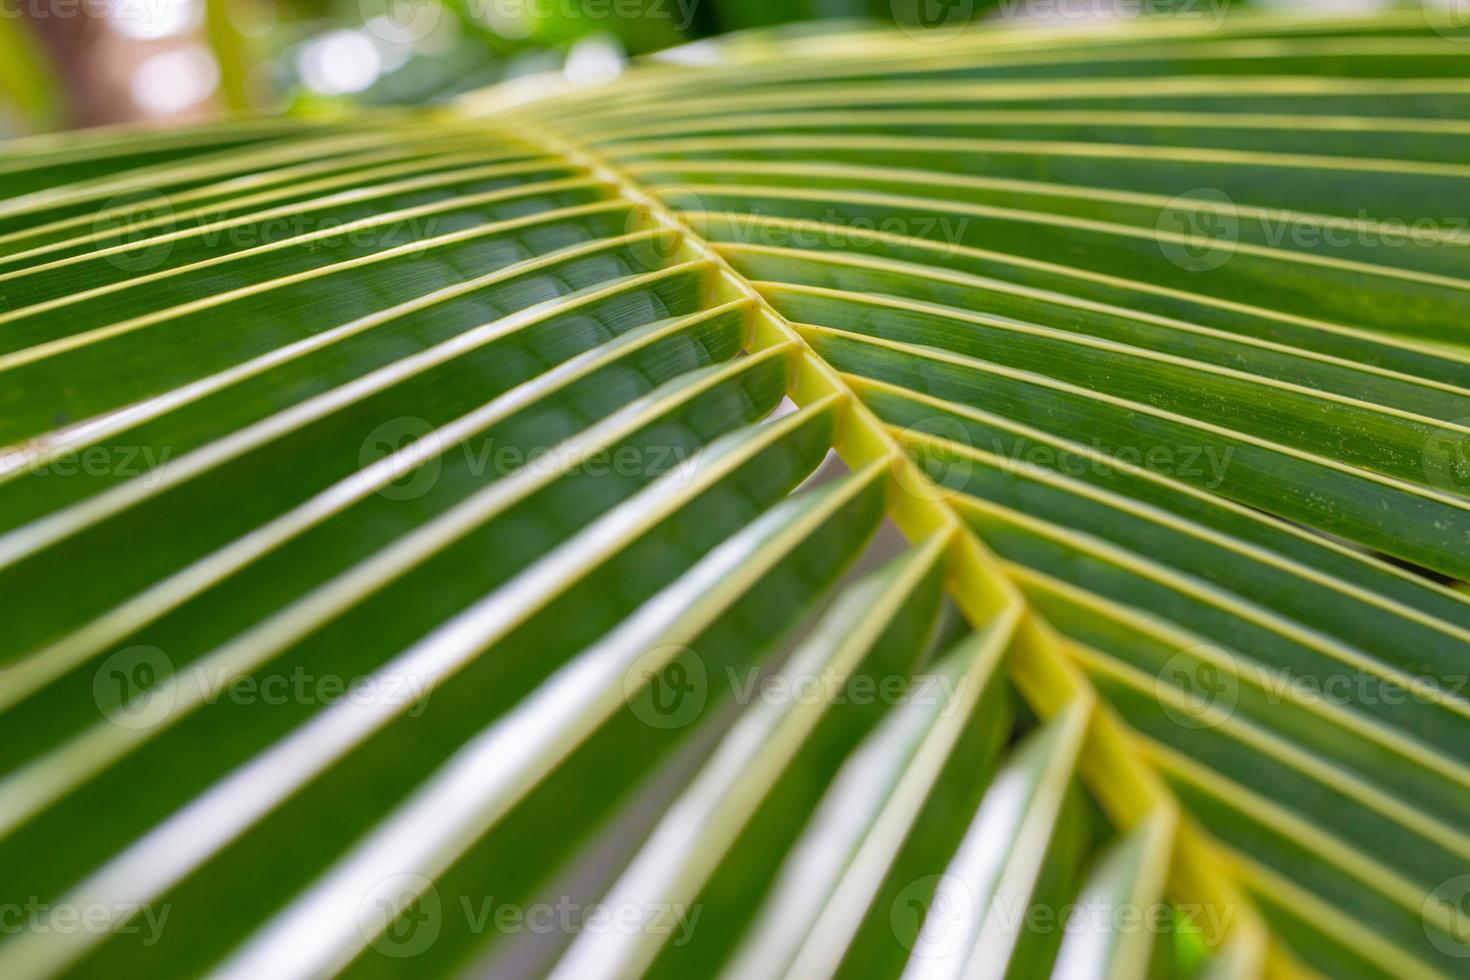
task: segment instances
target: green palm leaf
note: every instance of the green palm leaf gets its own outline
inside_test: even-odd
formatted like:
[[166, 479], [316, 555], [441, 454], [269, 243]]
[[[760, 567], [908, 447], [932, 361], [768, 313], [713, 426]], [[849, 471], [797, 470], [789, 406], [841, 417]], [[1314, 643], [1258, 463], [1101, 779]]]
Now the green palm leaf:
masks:
[[1470, 578], [1470, 166], [1470, 46], [1435, 13], [1356, 20], [1234, 19], [1216, 31], [1182, 18], [1077, 35], [978, 27], [940, 43], [885, 33], [732, 39], [702, 68], [650, 63], [596, 88], [538, 81], [477, 93], [451, 108], [321, 123], [235, 122], [178, 135], [118, 134], [16, 144], [0, 168], [0, 573], [0, 973], [7, 977], [423, 975], [1064, 977], [1459, 976], [1466, 972], [1470, 854], [1470, 604], [1454, 584]]

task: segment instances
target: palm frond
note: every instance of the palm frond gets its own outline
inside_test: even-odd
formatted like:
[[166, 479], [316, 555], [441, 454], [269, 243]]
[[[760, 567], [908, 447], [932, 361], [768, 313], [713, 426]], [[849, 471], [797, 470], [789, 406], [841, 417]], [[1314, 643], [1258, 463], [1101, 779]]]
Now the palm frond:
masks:
[[445, 108], [323, 123], [235, 122], [180, 135], [117, 134], [16, 144], [0, 174], [0, 617], [0, 975], [292, 977], [444, 973], [583, 976], [1446, 977], [1465, 975], [1470, 860], [1470, 601], [1470, 383], [1470, 47], [1447, 25], [1415, 13], [1360, 19], [1233, 18], [1214, 31], [1178, 18], [1079, 35], [979, 27], [938, 44], [886, 33], [736, 39], [704, 68], [650, 63], [599, 87], [517, 84]]

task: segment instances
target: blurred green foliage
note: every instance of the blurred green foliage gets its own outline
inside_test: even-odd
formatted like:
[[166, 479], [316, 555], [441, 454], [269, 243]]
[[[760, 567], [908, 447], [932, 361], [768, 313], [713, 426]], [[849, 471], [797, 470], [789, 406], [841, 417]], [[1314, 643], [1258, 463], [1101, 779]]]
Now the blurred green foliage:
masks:
[[[98, 104], [96, 87], [127, 87], [128, 58], [117, 50], [134, 43], [139, 57], [171, 44], [202, 44], [213, 64], [207, 105], [218, 111], [317, 113], [358, 104], [408, 104], [430, 102], [526, 73], [572, 67], [613, 72], [621, 60], [727, 32], [805, 21], [882, 21], [975, 16], [990, 0], [147, 0], [135, 0], [132, 8], [159, 12], [173, 4], [172, 27], [130, 40], [111, 25], [44, 17], [49, 4], [75, 3], [79, 0], [26, 0], [0, 20], [0, 135], [19, 130], [42, 131], [79, 123], [77, 106]], [[124, 62], [111, 79], [74, 68], [106, 56]], [[122, 121], [135, 117], [92, 114], [85, 123]], [[106, 53], [96, 45], [99, 34], [109, 37]]]
[[[336, 26], [353, 22], [403, 28], [405, 37], [431, 32], [415, 41], [414, 58], [381, 79], [363, 97], [372, 102], [415, 102], [477, 87], [514, 75], [559, 67], [578, 42], [590, 40], [632, 57], [727, 32], [817, 19], [892, 20], [896, 0], [445, 0], [437, 10], [434, 0], [363, 0], [345, 3], [308, 0], [307, 6], [317, 8], [312, 21]], [[964, 0], [933, 0], [946, 5]]]

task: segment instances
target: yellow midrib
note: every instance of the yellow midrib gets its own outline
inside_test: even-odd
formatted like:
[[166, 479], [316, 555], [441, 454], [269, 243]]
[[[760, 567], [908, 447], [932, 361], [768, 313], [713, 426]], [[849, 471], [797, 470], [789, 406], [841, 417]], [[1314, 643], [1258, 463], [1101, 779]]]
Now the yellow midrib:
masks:
[[1155, 819], [1162, 821], [1172, 839], [1167, 890], [1176, 902], [1234, 910], [1219, 935], [1208, 938], [1215, 953], [1228, 941], [1236, 953], [1236, 976], [1306, 977], [1312, 973], [1276, 944], [1231, 872], [1235, 858], [1185, 817], [1176, 797], [1132, 743], [1135, 736], [1103, 700], [1067, 653], [1067, 643], [1029, 604], [992, 553], [946, 501], [945, 494], [902, 449], [884, 424], [750, 282], [659, 198], [589, 146], [512, 108], [497, 113], [507, 139], [517, 140], [568, 160], [603, 182], [654, 225], [677, 237], [676, 251], [684, 258], [710, 261], [718, 271], [713, 303], [739, 298], [750, 301], [753, 317], [745, 347], [751, 352], [789, 343], [797, 353], [787, 394], [799, 407], [836, 394], [842, 401], [835, 450], [853, 471], [884, 459], [892, 470], [887, 512], [911, 543], [939, 534], [949, 536], [947, 588], [965, 616], [978, 629], [1008, 610], [1020, 617], [1010, 661], [1010, 676], [1032, 708], [1045, 720], [1081, 700], [1089, 714], [1089, 728], [1078, 771], [1121, 833]]

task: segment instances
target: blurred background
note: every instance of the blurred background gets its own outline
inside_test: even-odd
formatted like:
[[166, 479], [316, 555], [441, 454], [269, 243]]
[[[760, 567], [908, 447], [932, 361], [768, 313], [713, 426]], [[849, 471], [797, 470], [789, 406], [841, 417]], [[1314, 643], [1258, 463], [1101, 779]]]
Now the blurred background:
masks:
[[[168, 124], [198, 121], [233, 111], [322, 113], [351, 104], [422, 103], [529, 72], [559, 70], [582, 75], [617, 73], [624, 58], [739, 29], [814, 18], [893, 19], [904, 3], [887, 0], [0, 0], [0, 85], [4, 92], [0, 133], [4, 135], [147, 120]], [[913, 12], [968, 18], [973, 11], [968, 0], [916, 0]]]
[[1141, 15], [1189, 5], [1210, 17], [1237, 0], [0, 0], [0, 136], [138, 121], [176, 126], [239, 111], [326, 113], [356, 104], [430, 103], [516, 75], [555, 69], [584, 79], [617, 73], [626, 59], [736, 30], [800, 21], [896, 22], [914, 31], [952, 31], [979, 17], [1043, 17], [1069, 24], [1099, 16]]

